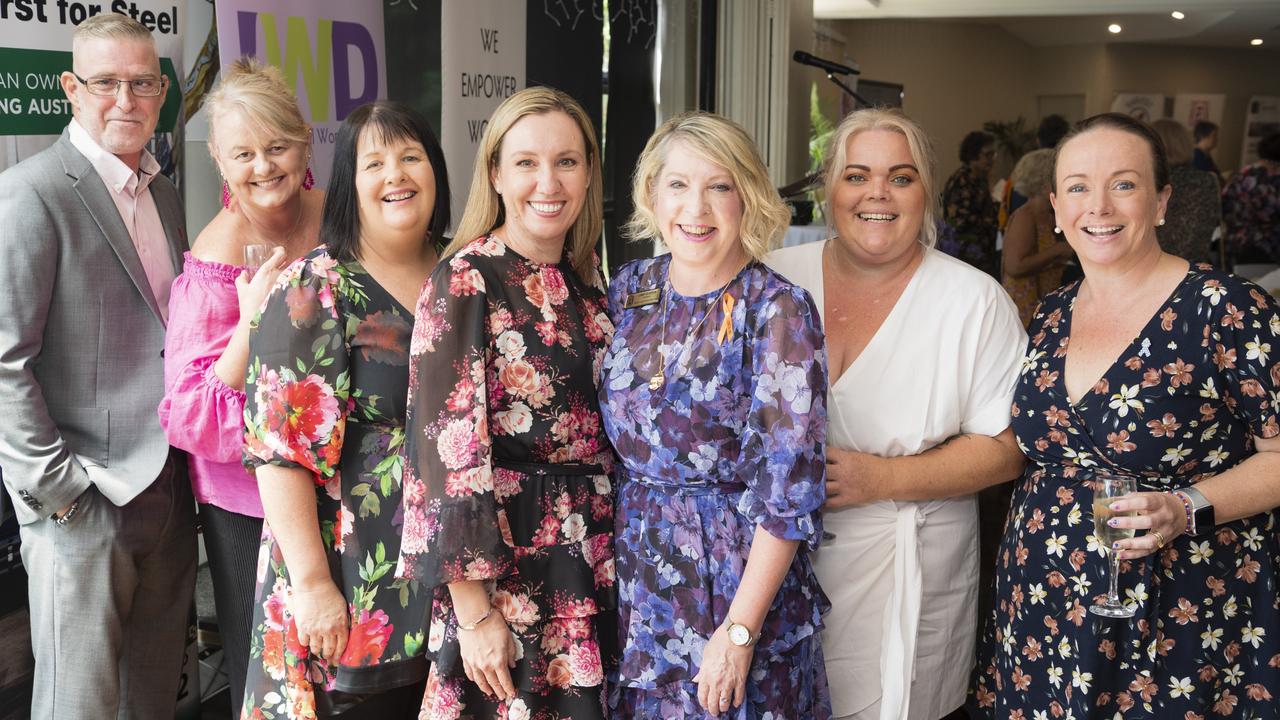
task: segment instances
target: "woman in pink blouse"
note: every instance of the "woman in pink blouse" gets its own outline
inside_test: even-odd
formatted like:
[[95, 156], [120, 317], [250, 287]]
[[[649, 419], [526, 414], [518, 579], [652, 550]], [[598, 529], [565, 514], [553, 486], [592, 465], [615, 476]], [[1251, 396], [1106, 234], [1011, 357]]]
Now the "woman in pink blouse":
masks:
[[[165, 353], [166, 392], [158, 411], [170, 444], [189, 452], [189, 466], [214, 587], [217, 618], [234, 706], [243, 694], [263, 511], [255, 480], [241, 465], [249, 324], [280, 270], [316, 245], [323, 201], [322, 192], [309, 189], [310, 129], [277, 69], [243, 58], [224, 70], [222, 82], [204, 101], [210, 124], [208, 147], [223, 179], [223, 209], [199, 234], [171, 291]], [[256, 272], [244, 266], [246, 245], [273, 245], [274, 251]]]

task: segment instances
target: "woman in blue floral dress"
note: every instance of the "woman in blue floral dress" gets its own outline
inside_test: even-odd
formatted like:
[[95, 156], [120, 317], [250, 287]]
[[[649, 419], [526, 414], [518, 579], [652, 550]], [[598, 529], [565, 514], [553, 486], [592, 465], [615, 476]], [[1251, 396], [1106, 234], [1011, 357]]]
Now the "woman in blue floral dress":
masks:
[[[1273, 719], [1280, 716], [1274, 692], [1280, 687], [1280, 545], [1274, 508], [1280, 501], [1280, 432], [1275, 411], [1280, 380], [1280, 321], [1274, 299], [1251, 283], [1160, 251], [1156, 235], [1170, 193], [1164, 150], [1151, 129], [1121, 114], [1086, 119], [1059, 147], [1054, 202], [1057, 222], [1080, 258], [1086, 278], [1048, 295], [1035, 315], [1013, 409], [1013, 428], [1031, 462], [1014, 497], [997, 563], [995, 609], [988, 621], [975, 677], [974, 708], [979, 718], [1032, 720], [1044, 718]], [[1087, 610], [1107, 594], [1108, 562], [1093, 530], [1094, 471], [1135, 477], [1139, 491], [1111, 503], [1113, 526], [1138, 530], [1138, 536], [1116, 542], [1121, 598], [1137, 613], [1132, 619], [1102, 619]]]
[[638, 211], [630, 227], [633, 237], [661, 236], [672, 255], [631, 263], [620, 269], [609, 289], [609, 310], [617, 329], [605, 363], [601, 393], [605, 427], [619, 457], [616, 547], [623, 660], [610, 699], [616, 718], [736, 718], [740, 720], [823, 720], [832, 714], [819, 635], [827, 602], [814, 577], [809, 554], [822, 537], [818, 510], [824, 501], [826, 359], [819, 316], [808, 294], [757, 261], [784, 229], [788, 216], [769, 183], [757, 150], [740, 127], [713, 115], [693, 114], [672, 119], [653, 135], [640, 160], [633, 191]]

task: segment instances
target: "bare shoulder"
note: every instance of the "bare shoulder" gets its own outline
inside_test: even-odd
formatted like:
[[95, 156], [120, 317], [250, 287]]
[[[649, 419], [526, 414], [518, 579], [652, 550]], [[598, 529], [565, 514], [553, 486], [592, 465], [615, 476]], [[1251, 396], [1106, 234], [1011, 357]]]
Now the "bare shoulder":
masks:
[[210, 223], [201, 230], [191, 248], [192, 255], [198, 259], [208, 262], [217, 262], [232, 265], [243, 265], [243, 253], [239, 219], [232, 213], [224, 209], [219, 212]]

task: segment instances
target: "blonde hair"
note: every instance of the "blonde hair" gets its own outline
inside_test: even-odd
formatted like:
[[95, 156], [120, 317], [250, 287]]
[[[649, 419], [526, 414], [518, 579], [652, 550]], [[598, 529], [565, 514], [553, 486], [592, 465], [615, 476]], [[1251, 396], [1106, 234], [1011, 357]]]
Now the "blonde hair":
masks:
[[128, 40], [145, 42], [155, 46], [154, 36], [144, 25], [125, 15], [114, 12], [104, 12], [88, 18], [77, 26], [72, 37], [73, 54], [80, 43], [91, 39]]
[[1011, 175], [1012, 188], [1026, 198], [1031, 198], [1043, 193], [1049, 193], [1053, 187], [1053, 175], [1054, 153], [1053, 149], [1038, 149], [1027, 152], [1017, 163]]
[[940, 215], [938, 194], [935, 190], [935, 158], [931, 141], [920, 126], [896, 109], [884, 108], [873, 108], [855, 111], [847, 116], [834, 131], [826, 156], [825, 177], [825, 209], [829, 229], [834, 233], [833, 219], [835, 215], [831, 205], [835, 187], [840, 180], [847, 162], [847, 144], [851, 137], [864, 131], [883, 130], [899, 133], [905, 137], [913, 161], [916, 166], [925, 198], [924, 216], [918, 241], [927, 248], [935, 247], [937, 239], [937, 220]]
[[205, 98], [204, 105], [209, 121], [208, 147], [216, 160], [218, 119], [231, 111], [239, 111], [262, 132], [269, 136], [277, 136], [309, 147], [311, 138], [310, 129], [299, 108], [294, 94], [287, 85], [281, 72], [273, 66], [267, 65], [252, 57], [245, 56], [238, 59], [223, 69], [219, 85]]
[[575, 122], [581, 133], [589, 167], [589, 181], [584, 206], [567, 233], [566, 242], [573, 268], [584, 282], [592, 283], [595, 273], [593, 260], [594, 250], [603, 229], [603, 185], [598, 145], [593, 127], [585, 110], [570, 95], [555, 89], [542, 86], [527, 88], [514, 94], [502, 103], [491, 116], [478, 146], [468, 199], [453, 240], [445, 249], [442, 257], [455, 253], [479, 237], [486, 235], [506, 221], [501, 198], [493, 186], [490, 175], [498, 166], [503, 141], [508, 131], [525, 116], [562, 112]]
[[623, 232], [632, 239], [660, 237], [660, 230], [653, 205], [655, 184], [674, 142], [682, 142], [691, 151], [728, 172], [743, 203], [740, 243], [749, 256], [758, 260], [763, 259], [784, 233], [790, 219], [790, 212], [770, 182], [765, 164], [756, 145], [741, 126], [729, 119], [707, 112], [691, 112], [676, 116], [659, 127], [648, 141], [638, 161], [632, 184], [634, 211]]
[[1192, 163], [1194, 143], [1190, 131], [1178, 121], [1172, 119], [1162, 118], [1154, 120], [1151, 124], [1152, 129], [1158, 134], [1165, 147], [1168, 165], [1172, 167]]

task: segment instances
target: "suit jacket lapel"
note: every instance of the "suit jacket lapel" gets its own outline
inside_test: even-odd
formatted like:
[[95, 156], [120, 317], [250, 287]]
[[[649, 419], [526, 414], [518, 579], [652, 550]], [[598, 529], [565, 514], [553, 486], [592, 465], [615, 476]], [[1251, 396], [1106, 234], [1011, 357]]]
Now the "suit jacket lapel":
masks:
[[163, 325], [163, 318], [133, 241], [122, 221], [117, 207], [103, 181], [86, 158], [76, 150], [65, 133], [57, 143], [67, 174], [75, 180], [73, 187], [117, 256], [122, 265], [155, 316]]

